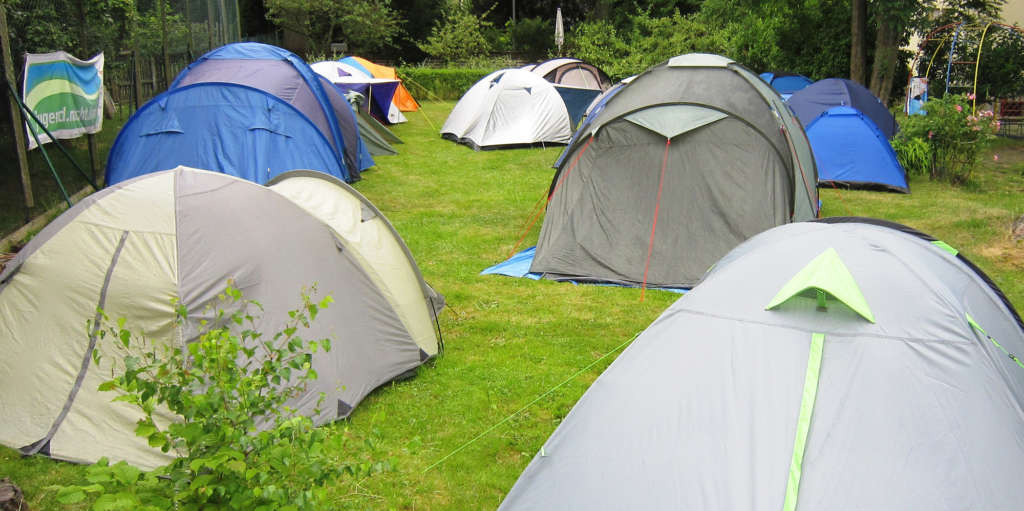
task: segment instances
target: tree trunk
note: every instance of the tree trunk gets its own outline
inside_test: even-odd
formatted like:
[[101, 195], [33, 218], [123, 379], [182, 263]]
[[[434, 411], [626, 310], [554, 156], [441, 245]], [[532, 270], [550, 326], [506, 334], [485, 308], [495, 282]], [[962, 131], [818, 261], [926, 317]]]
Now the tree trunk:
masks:
[[870, 90], [888, 107], [898, 54], [896, 29], [891, 20], [881, 17], [879, 21], [875, 47], [875, 56], [872, 68]]
[[867, 10], [866, 0], [852, 0], [851, 33], [850, 74], [850, 79], [863, 85], [866, 80], [866, 66], [865, 41]]

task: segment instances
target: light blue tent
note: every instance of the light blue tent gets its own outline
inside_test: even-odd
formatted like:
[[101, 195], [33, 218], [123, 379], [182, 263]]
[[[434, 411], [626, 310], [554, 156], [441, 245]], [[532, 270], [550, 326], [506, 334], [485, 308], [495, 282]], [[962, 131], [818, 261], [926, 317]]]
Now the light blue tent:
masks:
[[819, 187], [838, 186], [853, 188], [880, 189], [905, 193], [910, 193], [905, 173], [889, 141], [874, 122], [859, 110], [849, 107], [841, 106], [828, 109], [811, 122], [805, 129], [817, 163]]
[[814, 83], [810, 78], [797, 73], [775, 71], [762, 73], [758, 76], [773, 87], [784, 99], [788, 99], [792, 94]]
[[213, 50], [199, 58], [180, 73], [168, 89], [173, 89], [197, 83], [210, 82], [232, 83], [254, 87], [274, 95], [293, 106], [309, 118], [331, 144], [342, 164], [346, 166], [352, 181], [359, 179], [359, 172], [374, 164], [368, 153], [360, 156], [358, 128], [354, 116], [343, 97], [332, 87], [328, 85], [297, 55], [278, 47], [260, 43], [245, 42], [229, 44]]
[[313, 123], [295, 108], [272, 94], [247, 86], [224, 83], [201, 83], [170, 90], [158, 96], [139, 109], [122, 128], [109, 153], [105, 181], [109, 186], [143, 174], [184, 166], [209, 169], [263, 184], [280, 173], [296, 169], [309, 169], [321, 171], [343, 180], [351, 180], [348, 172], [338, 159], [330, 143]]

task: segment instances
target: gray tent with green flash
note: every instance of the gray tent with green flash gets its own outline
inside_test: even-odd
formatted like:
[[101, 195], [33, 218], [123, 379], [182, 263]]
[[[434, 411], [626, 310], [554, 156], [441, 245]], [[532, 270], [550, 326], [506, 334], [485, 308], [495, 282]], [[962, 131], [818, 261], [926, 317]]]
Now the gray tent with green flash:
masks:
[[692, 291], [682, 297], [645, 330], [592, 385], [539, 451], [505, 499], [500, 511], [535, 509], [685, 509], [766, 511], [821, 510], [1015, 510], [1024, 500], [1024, 361], [1024, 329], [1019, 316], [991, 281], [952, 247], [901, 225], [867, 219], [841, 218], [780, 226], [752, 238], [725, 256]]
[[638, 76], [605, 104], [567, 149], [551, 184], [548, 206], [531, 272], [543, 274], [547, 278], [687, 288], [695, 283], [713, 262], [748, 237], [777, 225], [815, 218], [818, 207], [815, 163], [804, 131], [774, 90], [752, 72], [726, 58], [715, 55], [691, 54], [672, 58]]

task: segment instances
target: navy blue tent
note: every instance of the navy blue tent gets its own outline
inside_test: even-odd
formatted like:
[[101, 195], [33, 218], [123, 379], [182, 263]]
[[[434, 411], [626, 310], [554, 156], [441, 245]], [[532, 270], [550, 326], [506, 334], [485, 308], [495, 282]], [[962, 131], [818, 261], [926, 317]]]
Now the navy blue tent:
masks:
[[770, 85], [785, 98], [787, 98], [796, 92], [814, 83], [810, 78], [796, 73], [784, 72], [764, 72], [758, 76]]
[[574, 144], [580, 135], [580, 134], [586, 132], [586, 128], [590, 123], [604, 107], [610, 99], [623, 89], [630, 82], [626, 81], [622, 81], [609, 88], [598, 96], [590, 103], [585, 112], [585, 117], [583, 117], [578, 127], [575, 131], [570, 141], [557, 160], [553, 165], [553, 168], [560, 168], [570, 149]]
[[344, 97], [332, 102], [333, 87], [325, 87], [320, 77], [297, 55], [278, 47], [260, 43], [245, 42], [229, 44], [213, 50], [199, 58], [180, 73], [168, 89], [173, 89], [197, 83], [210, 82], [232, 83], [254, 87], [269, 93], [287, 102], [308, 117], [327, 139], [354, 181], [359, 178], [359, 172], [373, 164], [372, 160], [360, 159], [358, 144], [358, 128], [353, 114], [334, 107], [332, 103], [344, 104]]
[[850, 106], [860, 111], [870, 118], [887, 139], [891, 139], [897, 131], [896, 121], [884, 104], [866, 88], [850, 79], [829, 78], [816, 82], [809, 86], [796, 92], [786, 101], [805, 128], [822, 113], [835, 106]]
[[831, 108], [820, 115], [807, 126], [806, 133], [812, 148], [817, 166], [819, 186], [832, 185], [854, 188], [881, 189], [909, 193], [905, 172], [887, 138], [867, 116], [854, 108], [841, 106]]
[[106, 174], [106, 184], [111, 185], [143, 174], [175, 168], [180, 165], [217, 171], [263, 184], [282, 172], [297, 169], [318, 170], [347, 181], [351, 180], [327, 139], [308, 118], [292, 106], [273, 95], [255, 88], [229, 83], [201, 83], [169, 90], [148, 102], [131, 117], [119, 133], [109, 153]]

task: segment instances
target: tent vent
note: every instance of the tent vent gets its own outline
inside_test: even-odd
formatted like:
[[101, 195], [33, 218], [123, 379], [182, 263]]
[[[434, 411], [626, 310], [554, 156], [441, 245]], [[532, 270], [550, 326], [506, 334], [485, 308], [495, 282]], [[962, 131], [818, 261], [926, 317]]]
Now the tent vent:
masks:
[[353, 407], [342, 400], [340, 398], [337, 402], [337, 417], [340, 418], [345, 417], [352, 411]]
[[873, 315], [856, 282], [834, 248], [829, 248], [809, 263], [788, 282], [780, 290], [767, 306], [766, 310], [772, 309], [796, 296], [807, 296], [815, 299], [819, 310], [827, 310], [827, 296], [830, 295], [870, 322], [875, 323]]

